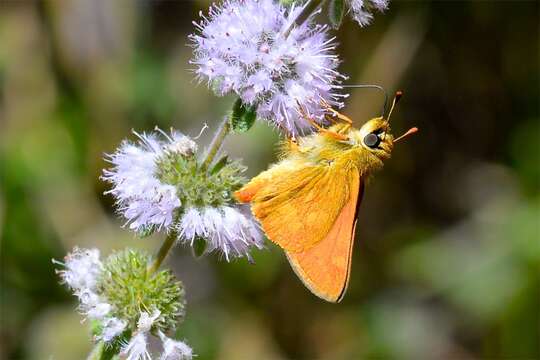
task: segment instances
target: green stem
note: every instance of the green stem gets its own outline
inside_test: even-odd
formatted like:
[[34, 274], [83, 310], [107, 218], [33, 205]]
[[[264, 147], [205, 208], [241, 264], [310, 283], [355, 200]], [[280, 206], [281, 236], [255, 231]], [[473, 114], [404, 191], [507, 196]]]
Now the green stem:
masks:
[[153, 262], [149, 266], [147, 272], [150, 275], [157, 271], [161, 265], [172, 248], [175, 242], [177, 237], [177, 233], [173, 229], [167, 236], [165, 240], [162, 244], [157, 253]]
[[101, 341], [95, 344], [87, 358], [87, 360], [101, 360], [103, 355], [104, 349], [104, 343]]
[[302, 10], [293, 22], [289, 26], [283, 34], [286, 39], [294, 27], [299, 26], [305, 22], [319, 7], [323, 5], [326, 0], [309, 0], [304, 6]]
[[230, 118], [228, 115], [222, 122], [215, 135], [210, 145], [205, 159], [202, 165], [202, 169], [207, 169], [210, 165], [223, 144], [226, 137], [229, 133], [231, 129]]

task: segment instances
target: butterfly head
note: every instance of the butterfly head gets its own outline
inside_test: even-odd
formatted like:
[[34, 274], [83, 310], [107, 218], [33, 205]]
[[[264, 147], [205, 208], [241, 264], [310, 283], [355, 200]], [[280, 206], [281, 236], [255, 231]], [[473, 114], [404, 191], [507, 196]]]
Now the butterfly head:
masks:
[[354, 134], [356, 138], [356, 144], [358, 144], [381, 160], [385, 160], [391, 157], [390, 156], [393, 148], [393, 135], [389, 133], [390, 127], [388, 122], [381, 117], [380, 117], [369, 120]]
[[396, 138], [390, 133], [390, 126], [389, 121], [394, 108], [402, 95], [402, 91], [398, 91], [392, 103], [392, 106], [386, 118], [382, 116], [374, 118], [365, 123], [354, 135], [354, 143], [361, 146], [379, 159], [384, 160], [389, 159], [394, 146], [394, 143], [411, 134], [415, 133], [418, 129], [414, 127], [409, 130], [404, 134]]

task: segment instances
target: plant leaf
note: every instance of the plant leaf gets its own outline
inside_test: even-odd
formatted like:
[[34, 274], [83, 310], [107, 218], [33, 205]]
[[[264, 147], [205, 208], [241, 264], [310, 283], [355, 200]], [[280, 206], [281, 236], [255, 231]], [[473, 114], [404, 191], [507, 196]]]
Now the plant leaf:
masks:
[[329, 4], [328, 12], [329, 20], [331, 24], [334, 29], [338, 29], [340, 26], [342, 22], [344, 16], [345, 10], [345, 0], [331, 0]]
[[253, 125], [256, 119], [256, 106], [248, 106], [242, 103], [241, 99], [237, 99], [233, 107], [233, 110], [231, 116], [231, 121], [232, 129], [236, 132], [240, 133], [247, 132]]
[[201, 257], [205, 252], [207, 247], [207, 243], [204, 239], [200, 237], [196, 237], [193, 244], [193, 255], [197, 258]]
[[228, 156], [229, 155], [225, 155], [218, 161], [217, 161], [210, 171], [210, 174], [214, 174], [218, 172], [227, 164], [229, 159]]

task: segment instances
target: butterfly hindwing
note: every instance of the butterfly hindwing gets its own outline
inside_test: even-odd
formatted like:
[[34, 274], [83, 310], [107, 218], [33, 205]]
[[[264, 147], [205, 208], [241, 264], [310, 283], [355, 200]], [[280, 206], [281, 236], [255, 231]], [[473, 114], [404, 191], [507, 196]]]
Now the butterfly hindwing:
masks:
[[357, 172], [351, 174], [350, 183], [351, 192], [348, 200], [325, 238], [304, 252], [294, 252], [286, 251], [287, 258], [295, 272], [305, 285], [317, 296], [327, 301], [334, 302], [340, 301], [345, 293], [349, 280], [355, 229], [357, 216], [357, 211], [363, 190], [362, 180]]

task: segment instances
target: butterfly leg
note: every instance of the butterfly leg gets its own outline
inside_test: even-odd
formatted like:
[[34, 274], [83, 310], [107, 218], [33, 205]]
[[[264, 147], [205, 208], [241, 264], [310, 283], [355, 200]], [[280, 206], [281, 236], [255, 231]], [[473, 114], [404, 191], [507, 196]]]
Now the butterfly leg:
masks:
[[[329, 112], [335, 117], [344, 122], [350, 125], [352, 125], [353, 121], [350, 118], [334, 109], [330, 106], [326, 100], [322, 99], [320, 102], [322, 107]], [[327, 118], [329, 121], [336, 122], [336, 120], [335, 119]]]
[[301, 116], [320, 132], [324, 134], [328, 135], [338, 140], [342, 140], [345, 141], [349, 139], [347, 136], [341, 134], [324, 128], [317, 124], [316, 121], [309, 117], [304, 108], [298, 102], [298, 108]]
[[337, 124], [339, 119], [340, 120], [345, 123], [338, 131], [340, 133], [346, 133], [352, 126], [352, 120], [348, 117], [346, 115], [342, 114], [334, 109], [323, 99], [319, 102], [323, 108], [330, 113], [325, 115], [326, 120], [335, 124]]
[[327, 114], [325, 114], [325, 119], [330, 122], [336, 124], [336, 126], [335, 128], [337, 133], [346, 133], [351, 129], [352, 125], [349, 123], [339, 123], [336, 119], [336, 118], [331, 115]]

